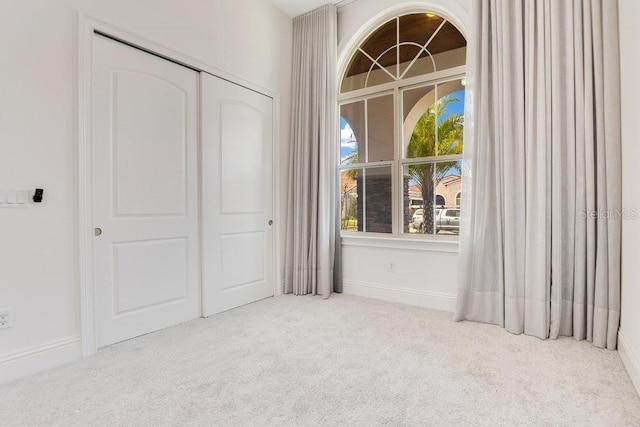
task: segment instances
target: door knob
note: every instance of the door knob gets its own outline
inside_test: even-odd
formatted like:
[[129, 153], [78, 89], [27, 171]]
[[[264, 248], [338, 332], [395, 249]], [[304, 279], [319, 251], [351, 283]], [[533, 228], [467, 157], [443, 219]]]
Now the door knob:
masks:
[[102, 232], [101, 228], [96, 227], [94, 230], [94, 233], [96, 237], [101, 235], [102, 233]]
[[270, 226], [273, 224], [273, 220], [269, 220], [268, 222], [268, 226], [269, 224]]

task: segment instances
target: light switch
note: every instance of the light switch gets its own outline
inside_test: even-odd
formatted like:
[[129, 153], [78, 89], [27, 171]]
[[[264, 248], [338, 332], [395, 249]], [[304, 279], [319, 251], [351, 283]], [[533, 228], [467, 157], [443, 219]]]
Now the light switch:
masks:
[[17, 196], [15, 191], [9, 191], [7, 192], [6, 203], [9, 204], [16, 204], [16, 202]]
[[26, 202], [26, 193], [23, 191], [18, 191], [17, 194], [16, 200], [17, 204], [25, 204]]

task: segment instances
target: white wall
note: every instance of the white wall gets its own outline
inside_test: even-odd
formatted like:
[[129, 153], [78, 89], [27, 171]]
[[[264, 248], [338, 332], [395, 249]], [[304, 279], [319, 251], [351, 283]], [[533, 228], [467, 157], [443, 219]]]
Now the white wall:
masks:
[[[640, 171], [637, 166], [640, 161], [640, 146], [638, 136], [638, 101], [640, 97], [640, 59], [637, 52], [637, 46], [640, 39], [640, 3], [636, 0], [619, 0], [621, 73], [622, 103], [622, 157], [623, 208], [628, 209], [640, 209]], [[638, 260], [640, 253], [638, 243], [640, 239], [640, 219], [624, 219], [622, 226], [622, 292], [621, 321], [619, 337], [619, 350], [624, 363], [636, 387], [640, 393], [640, 264]]]
[[[0, 190], [30, 190], [37, 187], [45, 188], [44, 202], [24, 210], [0, 209], [0, 308], [11, 308], [14, 327], [0, 331], [0, 381], [80, 358], [77, 247], [77, 166], [77, 11], [134, 34], [280, 94], [281, 107], [280, 159], [286, 165], [288, 150], [292, 20], [265, 0], [21, 0], [0, 3], [0, 180]], [[280, 188], [286, 188], [284, 176]]]
[[[364, 237], [343, 239], [343, 276], [344, 292], [364, 296], [452, 311], [455, 305], [458, 259], [456, 242], [444, 242], [436, 243], [415, 241], [407, 242], [401, 239], [368, 239]], [[370, 31], [401, 11], [408, 11], [412, 8], [422, 8], [450, 17], [465, 35], [466, 31], [471, 0], [436, 0], [400, 2], [396, 0], [358, 0], [339, 9], [338, 17], [339, 66], [343, 72], [354, 49]]]

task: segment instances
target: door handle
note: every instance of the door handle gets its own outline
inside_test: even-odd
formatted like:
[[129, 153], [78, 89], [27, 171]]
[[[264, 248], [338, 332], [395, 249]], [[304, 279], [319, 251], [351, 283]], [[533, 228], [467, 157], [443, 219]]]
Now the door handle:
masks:
[[101, 228], [96, 227], [94, 230], [94, 234], [96, 237], [101, 235], [102, 233], [102, 232]]
[[268, 223], [269, 227], [270, 226], [273, 224], [273, 220], [269, 220]]

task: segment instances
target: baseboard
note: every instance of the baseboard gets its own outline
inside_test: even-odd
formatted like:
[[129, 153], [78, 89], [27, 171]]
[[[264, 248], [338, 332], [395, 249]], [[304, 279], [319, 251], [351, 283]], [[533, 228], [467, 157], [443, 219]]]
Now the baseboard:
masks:
[[80, 337], [73, 337], [55, 341], [45, 345], [33, 347], [29, 349], [14, 353], [0, 356], [0, 383], [11, 381], [78, 360], [82, 357], [82, 349]]
[[343, 293], [353, 295], [394, 302], [453, 312], [455, 308], [456, 295], [429, 291], [375, 284], [347, 281], [343, 281]]
[[637, 351], [633, 348], [621, 329], [618, 330], [618, 351], [624, 365], [638, 393], [640, 394], [640, 359]]

